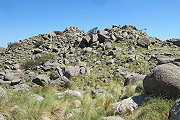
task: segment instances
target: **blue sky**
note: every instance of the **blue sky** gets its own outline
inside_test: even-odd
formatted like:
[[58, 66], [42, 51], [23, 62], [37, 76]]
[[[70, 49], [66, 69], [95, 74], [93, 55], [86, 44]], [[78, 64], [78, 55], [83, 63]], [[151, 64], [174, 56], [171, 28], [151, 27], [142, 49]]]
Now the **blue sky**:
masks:
[[49, 33], [55, 30], [64, 30], [68, 26], [76, 26], [83, 30], [87, 31], [92, 28], [97, 26], [101, 29], [106, 27], [110, 27], [115, 24], [118, 25], [123, 25], [128, 24], [137, 26], [140, 30], [146, 28], [147, 32], [150, 36], [154, 36], [164, 40], [171, 38], [180, 38], [180, 0], [0, 0], [0, 46], [6, 47], [9, 42], [15, 42], [33, 36], [44, 33]]

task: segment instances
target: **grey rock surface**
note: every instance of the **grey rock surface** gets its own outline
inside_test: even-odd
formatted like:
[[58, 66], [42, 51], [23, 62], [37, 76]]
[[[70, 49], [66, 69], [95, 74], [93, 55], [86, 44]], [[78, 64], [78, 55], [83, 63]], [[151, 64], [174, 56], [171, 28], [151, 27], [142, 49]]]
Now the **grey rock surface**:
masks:
[[149, 74], [144, 78], [143, 83], [144, 88], [147, 93], [152, 94], [160, 95], [165, 96], [169, 98], [173, 98], [178, 96], [179, 94], [180, 96], [180, 67], [177, 66], [172, 64], [163, 64], [158, 66]]
[[169, 120], [179, 120], [180, 118], [180, 98], [179, 101], [178, 99], [172, 107], [169, 115]]

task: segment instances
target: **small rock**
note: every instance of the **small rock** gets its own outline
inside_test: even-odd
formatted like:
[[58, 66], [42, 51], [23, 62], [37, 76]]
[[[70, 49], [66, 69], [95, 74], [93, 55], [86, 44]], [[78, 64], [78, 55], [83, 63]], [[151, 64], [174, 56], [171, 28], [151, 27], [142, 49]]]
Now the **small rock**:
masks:
[[42, 50], [37, 48], [38, 49], [34, 49], [33, 52], [33, 54], [37, 54], [42, 53]]
[[92, 90], [92, 94], [95, 95], [101, 95], [106, 93], [105, 89], [104, 91], [100, 86], [95, 86]]
[[60, 99], [67, 95], [76, 97], [80, 98], [84, 97], [83, 96], [84, 91], [77, 91], [67, 90], [69, 91], [65, 91], [62, 93], [56, 93], [55, 96], [59, 99]]
[[32, 80], [32, 82], [37, 84], [38, 85], [43, 86], [48, 83], [49, 80], [47, 75], [41, 74], [37, 76]]
[[13, 91], [17, 92], [18, 91], [24, 91], [22, 92], [29, 91], [30, 90], [30, 86], [29, 86], [25, 84], [21, 84], [13, 86]]
[[41, 101], [45, 99], [41, 96], [37, 94], [32, 94], [31, 96], [34, 100], [39, 101]]
[[117, 112], [120, 114], [128, 113], [132, 113], [134, 110], [138, 108], [138, 106], [142, 105], [143, 103], [143, 102], [147, 101], [148, 96], [146, 95], [142, 95], [138, 96], [134, 96], [123, 100], [114, 104], [114, 107], [113, 107], [116, 111]]
[[0, 114], [0, 120], [7, 120], [7, 118], [2, 114]]
[[110, 116], [106, 117], [103, 117], [102, 120], [123, 120], [121, 117], [117, 116]]

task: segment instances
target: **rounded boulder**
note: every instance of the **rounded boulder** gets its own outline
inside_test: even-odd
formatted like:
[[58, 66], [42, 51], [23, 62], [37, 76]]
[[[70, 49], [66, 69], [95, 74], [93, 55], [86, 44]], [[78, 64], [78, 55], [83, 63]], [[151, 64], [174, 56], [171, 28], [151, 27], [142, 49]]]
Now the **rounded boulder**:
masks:
[[169, 98], [175, 98], [179, 96], [180, 94], [180, 67], [177, 66], [172, 64], [163, 64], [158, 66], [150, 73], [144, 78], [143, 83], [144, 88], [146, 93], [152, 94], [159, 95]]

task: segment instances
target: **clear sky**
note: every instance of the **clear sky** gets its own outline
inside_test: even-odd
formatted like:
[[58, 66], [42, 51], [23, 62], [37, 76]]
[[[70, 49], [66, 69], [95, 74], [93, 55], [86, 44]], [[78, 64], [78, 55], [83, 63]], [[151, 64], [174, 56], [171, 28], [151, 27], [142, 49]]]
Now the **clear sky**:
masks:
[[68, 26], [76, 26], [83, 30], [87, 31], [94, 27], [98, 27], [102, 29], [106, 27], [110, 27], [115, 24], [118, 25], [123, 25], [128, 24], [137, 26], [140, 30], [146, 28], [147, 32], [150, 36], [154, 36], [164, 40], [171, 38], [180, 38], [180, 0], [0, 0], [0, 46], [6, 47], [9, 42], [15, 42], [33, 36], [44, 33], [50, 33], [51, 31], [58, 30], [62, 31]]

